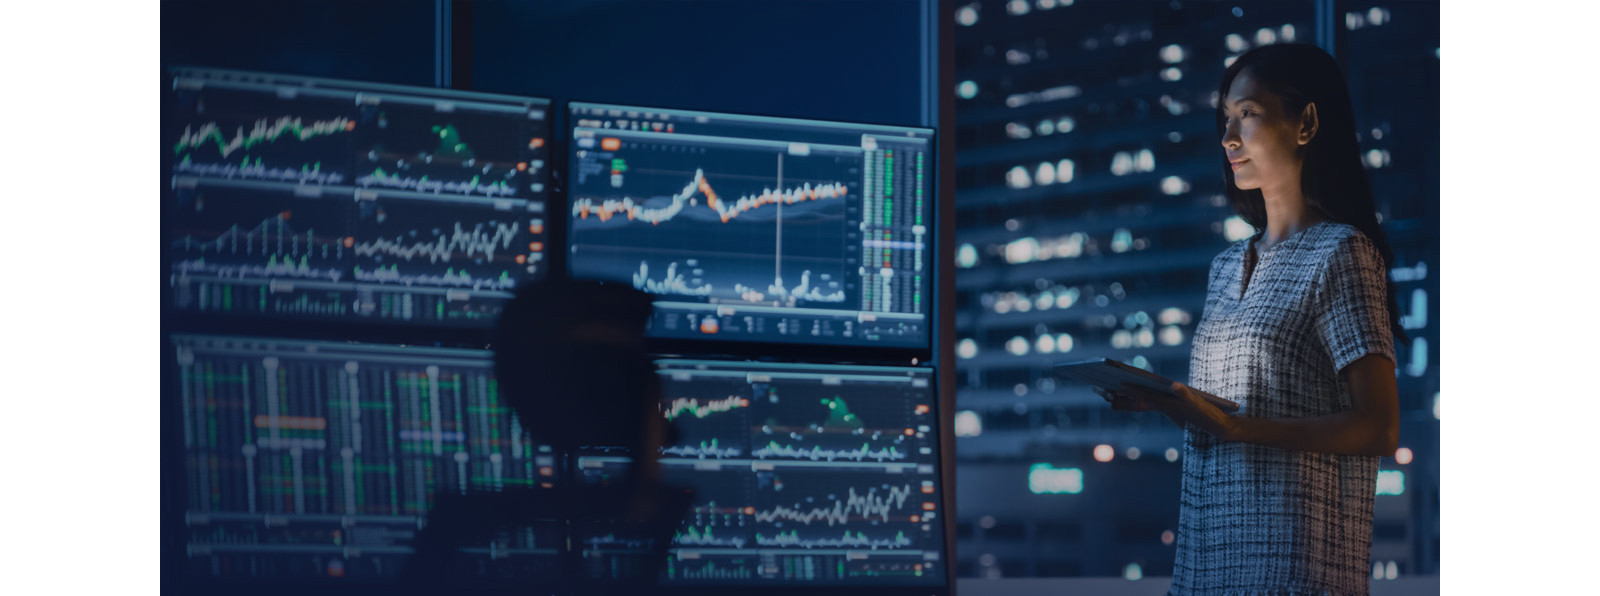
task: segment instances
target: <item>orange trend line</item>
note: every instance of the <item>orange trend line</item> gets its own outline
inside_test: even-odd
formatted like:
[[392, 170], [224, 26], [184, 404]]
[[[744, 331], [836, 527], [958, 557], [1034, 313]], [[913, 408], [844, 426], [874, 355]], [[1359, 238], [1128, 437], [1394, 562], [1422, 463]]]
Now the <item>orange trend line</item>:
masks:
[[597, 205], [589, 199], [581, 199], [576, 202], [576, 211], [579, 219], [586, 219], [592, 214], [604, 222], [619, 214], [625, 216], [629, 221], [644, 220], [654, 225], [669, 220], [682, 210], [684, 204], [697, 192], [706, 196], [706, 206], [716, 212], [722, 223], [728, 223], [743, 213], [774, 204], [793, 204], [801, 202], [844, 197], [847, 193], [847, 186], [839, 183], [829, 184], [813, 187], [808, 184], [786, 191], [764, 190], [760, 195], [741, 197], [730, 206], [724, 202], [706, 179], [702, 171], [697, 171], [695, 178], [680, 194], [673, 196], [673, 205], [660, 209], [650, 210], [628, 198], [620, 200], [606, 200]]

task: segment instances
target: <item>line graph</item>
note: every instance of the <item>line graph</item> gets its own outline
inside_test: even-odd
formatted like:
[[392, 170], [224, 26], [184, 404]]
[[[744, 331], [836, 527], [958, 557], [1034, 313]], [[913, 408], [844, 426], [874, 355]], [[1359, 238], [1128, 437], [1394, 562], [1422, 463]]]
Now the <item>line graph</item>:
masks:
[[901, 531], [891, 538], [875, 539], [860, 531], [853, 533], [847, 530], [838, 538], [823, 538], [807, 539], [801, 537], [798, 530], [792, 530], [769, 537], [756, 533], [756, 545], [761, 546], [812, 548], [840, 548], [844, 547], [873, 549], [911, 546], [915, 543]]
[[569, 202], [572, 272], [581, 278], [631, 280], [635, 288], [655, 294], [708, 302], [779, 307], [849, 308], [859, 295], [850, 285], [848, 266], [851, 252], [859, 250], [849, 239], [849, 226], [861, 183], [859, 157], [790, 155], [781, 150], [702, 145], [692, 142], [665, 141], [658, 143], [616, 143], [610, 151], [577, 151]]
[[396, 265], [392, 264], [387, 267], [381, 267], [371, 270], [365, 270], [358, 266], [354, 267], [354, 279], [361, 281], [440, 287], [469, 288], [475, 290], [503, 290], [513, 288], [516, 283], [508, 271], [502, 271], [498, 277], [484, 278], [477, 278], [464, 269], [447, 268], [442, 274], [436, 275], [423, 274], [415, 275], [402, 274]]
[[310, 228], [301, 233], [289, 224], [294, 212], [286, 210], [247, 229], [236, 223], [216, 234], [190, 233], [172, 242], [170, 246], [182, 252], [183, 257], [173, 262], [172, 267], [176, 273], [214, 275], [224, 277], [286, 277], [338, 281], [345, 274], [337, 263], [344, 258], [345, 248], [338, 237], [319, 236]]
[[692, 178], [682, 190], [670, 197], [668, 204], [660, 207], [647, 207], [648, 200], [636, 200], [631, 197], [608, 199], [579, 198], [573, 201], [573, 216], [585, 220], [592, 214], [603, 222], [620, 215], [631, 221], [639, 221], [656, 225], [672, 220], [688, 207], [697, 206], [696, 195], [705, 196], [704, 206], [716, 214], [721, 223], [729, 223], [744, 213], [772, 205], [793, 205], [801, 202], [844, 198], [849, 188], [843, 183], [828, 183], [814, 187], [809, 183], [787, 189], [776, 190], [764, 189], [758, 195], [743, 195], [729, 203], [722, 200], [706, 179], [703, 169], [696, 169]]
[[690, 457], [719, 459], [736, 457], [743, 454], [743, 449], [739, 447], [719, 447], [719, 439], [713, 439], [708, 442], [702, 441], [696, 446], [675, 446], [658, 448], [661, 455], [674, 455], [682, 457]]
[[740, 536], [734, 536], [722, 538], [717, 538], [714, 534], [714, 528], [708, 527], [703, 529], [691, 526], [684, 530], [675, 532], [674, 537], [674, 544], [686, 546], [722, 546], [734, 548], [743, 548], [748, 541]]
[[680, 555], [691, 556], [701, 564], [725, 564], [760, 555], [764, 577], [804, 577], [782, 571], [822, 562], [840, 578], [853, 569], [910, 556], [941, 544], [942, 525], [927, 522], [938, 517], [937, 503], [931, 499], [938, 479], [935, 438], [917, 431], [927, 429], [931, 385], [919, 383], [933, 373], [926, 370], [827, 365], [664, 359], [657, 362], [663, 393], [658, 406], [677, 431], [677, 444], [663, 449], [663, 479], [694, 489], [695, 502], [672, 546]]
[[545, 188], [548, 184], [548, 101], [536, 98], [466, 97], [455, 91], [391, 86], [373, 88], [354, 82], [329, 87], [273, 77], [245, 84], [229, 73], [207, 74], [201, 69], [183, 75], [167, 95], [160, 141], [164, 168], [172, 177], [162, 240], [173, 305], [182, 310], [269, 320], [334, 320], [481, 328], [491, 324], [515, 285], [545, 272]]
[[347, 184], [352, 177], [353, 148], [361, 137], [371, 132], [360, 122], [354, 103], [324, 96], [282, 95], [269, 90], [202, 87], [196, 90], [177, 90], [181, 112], [173, 117], [164, 145], [173, 152], [170, 167], [172, 174], [200, 179], [229, 180], [282, 185], [326, 187]]
[[275, 119], [262, 118], [255, 120], [248, 133], [243, 126], [236, 127], [230, 138], [222, 125], [214, 121], [194, 126], [186, 126], [174, 148], [175, 153], [180, 155], [209, 144], [214, 146], [219, 157], [226, 159], [235, 151], [251, 149], [260, 144], [275, 142], [286, 135], [295, 140], [303, 141], [322, 136], [354, 131], [357, 125], [350, 118], [342, 117], [306, 122], [299, 116], [281, 116]]
[[267, 167], [259, 157], [253, 164], [246, 160], [239, 164], [227, 163], [194, 163], [188, 155], [174, 167], [174, 172], [193, 176], [229, 179], [256, 179], [301, 184], [326, 185], [336, 185], [344, 182], [346, 175], [337, 171], [324, 171], [320, 161], [309, 164], [304, 164], [298, 168], [288, 167]]
[[[654, 294], [665, 294], [685, 296], [709, 296], [716, 288], [710, 283], [701, 283], [699, 277], [689, 278], [678, 271], [678, 263], [674, 261], [669, 263], [661, 279], [651, 279], [648, 261], [642, 261], [638, 271], [632, 275], [632, 281], [635, 288]], [[695, 262], [689, 261], [688, 266], [693, 267]]]
[[[759, 292], [753, 288], [735, 284], [735, 291], [742, 298], [750, 302], [764, 302], [774, 299], [787, 303], [792, 307], [797, 300], [812, 302], [839, 303], [845, 301], [845, 293], [841, 290], [827, 294], [819, 287], [811, 286], [811, 270], [803, 270], [801, 277], [801, 283], [793, 289], [786, 288], [781, 277], [768, 286], [766, 293]], [[826, 273], [823, 278], [829, 277]]]
[[773, 441], [764, 446], [752, 451], [751, 455], [760, 458], [776, 458], [799, 459], [814, 461], [828, 461], [845, 460], [858, 461], [875, 460], [881, 462], [887, 460], [905, 460], [909, 455], [893, 446], [875, 450], [865, 442], [857, 449], [826, 449], [819, 446], [808, 448], [785, 445]]
[[446, 203], [429, 200], [382, 199], [358, 202], [357, 224], [350, 238], [354, 279], [396, 287], [444, 288], [477, 291], [508, 291], [520, 280], [537, 272], [544, 244], [543, 219], [519, 216], [485, 206]]
[[381, 167], [356, 179], [356, 184], [364, 188], [379, 187], [436, 194], [482, 195], [488, 197], [507, 197], [516, 195], [518, 190], [509, 183], [512, 173], [508, 173], [506, 177], [492, 182], [484, 180], [482, 174], [475, 174], [467, 181], [430, 180], [428, 174], [417, 177], [409, 177], [396, 173], [387, 172]]
[[492, 260], [496, 251], [504, 251], [510, 248], [522, 225], [516, 222], [478, 224], [469, 229], [463, 227], [463, 223], [457, 220], [449, 231], [443, 232], [436, 229], [431, 232], [432, 238], [416, 239], [414, 230], [411, 239], [401, 236], [361, 242], [352, 241], [355, 254], [359, 256], [374, 256], [391, 257], [409, 261], [426, 258], [430, 263], [448, 263], [457, 258], [469, 258], [480, 255]]
[[179, 308], [232, 312], [260, 317], [336, 319], [373, 318], [479, 326], [494, 320], [505, 293], [534, 270], [542, 249], [542, 219], [517, 217], [485, 206], [441, 205], [429, 200], [374, 199], [355, 202], [296, 196], [265, 188], [181, 189], [174, 214], [168, 264]]
[[750, 399], [734, 395], [726, 398], [706, 401], [702, 404], [699, 399], [691, 397], [672, 399], [663, 409], [663, 414], [667, 420], [673, 420], [686, 413], [702, 419], [712, 414], [732, 411], [739, 408], [749, 407]]
[[[806, 505], [797, 503], [792, 506], [781, 506], [755, 511], [754, 516], [757, 522], [785, 521], [809, 525], [820, 520], [830, 526], [847, 523], [853, 520], [877, 518], [884, 522], [889, 521], [891, 512], [901, 509], [912, 492], [910, 484], [896, 487], [887, 485], [869, 488], [862, 494], [858, 494], [855, 487], [848, 488], [845, 498], [841, 499], [834, 495], [828, 495], [827, 500], [832, 505]], [[887, 489], [880, 494], [879, 488]]]

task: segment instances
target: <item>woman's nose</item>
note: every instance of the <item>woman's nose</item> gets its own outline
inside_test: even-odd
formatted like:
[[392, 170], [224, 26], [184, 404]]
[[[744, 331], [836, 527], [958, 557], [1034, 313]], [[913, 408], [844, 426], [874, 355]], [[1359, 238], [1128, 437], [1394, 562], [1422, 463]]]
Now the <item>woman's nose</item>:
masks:
[[1242, 142], [1238, 134], [1237, 125], [1231, 123], [1225, 126], [1223, 137], [1221, 139], [1221, 143], [1224, 148], [1228, 150], [1233, 150], [1239, 148]]

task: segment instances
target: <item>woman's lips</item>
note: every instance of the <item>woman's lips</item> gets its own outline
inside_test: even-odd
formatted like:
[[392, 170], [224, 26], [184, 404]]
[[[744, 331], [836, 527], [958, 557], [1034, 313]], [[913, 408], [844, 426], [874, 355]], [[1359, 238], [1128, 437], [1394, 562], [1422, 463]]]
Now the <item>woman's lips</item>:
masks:
[[1232, 168], [1237, 169], [1250, 160], [1247, 158], [1241, 158], [1243, 159], [1235, 160], [1230, 162]]

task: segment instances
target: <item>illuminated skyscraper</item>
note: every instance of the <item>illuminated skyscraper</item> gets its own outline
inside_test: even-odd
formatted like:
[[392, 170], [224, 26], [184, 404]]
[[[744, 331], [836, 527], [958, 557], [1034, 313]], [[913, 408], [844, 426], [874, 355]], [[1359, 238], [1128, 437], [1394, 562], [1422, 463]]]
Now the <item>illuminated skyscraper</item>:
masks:
[[1438, 9], [1436, 5], [1316, 2], [1073, 2], [1069, 0], [1009, 0], [956, 6], [957, 193], [958, 533], [958, 571], [965, 577], [1170, 575], [1177, 527], [1181, 431], [1161, 416], [1114, 412], [1086, 388], [1056, 381], [1047, 372], [1055, 362], [1107, 356], [1187, 381], [1190, 337], [1200, 318], [1210, 260], [1230, 243], [1255, 233], [1226, 205], [1213, 117], [1219, 75], [1235, 56], [1264, 44], [1295, 42], [1333, 46], [1350, 79], [1363, 155], [1395, 256], [1391, 274], [1410, 341], [1397, 345], [1404, 458], [1383, 458], [1373, 537], [1374, 578], [1437, 572], [1438, 226]]

